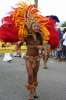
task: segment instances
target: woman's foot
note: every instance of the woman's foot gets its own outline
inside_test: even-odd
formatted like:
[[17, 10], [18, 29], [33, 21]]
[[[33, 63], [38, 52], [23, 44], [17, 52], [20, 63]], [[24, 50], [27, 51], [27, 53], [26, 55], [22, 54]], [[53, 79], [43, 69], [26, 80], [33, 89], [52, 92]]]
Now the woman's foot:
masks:
[[37, 99], [38, 97], [36, 90], [35, 89], [33, 96], [34, 99]]
[[32, 96], [31, 98], [30, 96], [28, 100], [33, 100]]
[[27, 100], [34, 100], [31, 98], [29, 99]]
[[33, 95], [31, 94], [30, 93], [29, 98], [28, 100], [33, 100]]

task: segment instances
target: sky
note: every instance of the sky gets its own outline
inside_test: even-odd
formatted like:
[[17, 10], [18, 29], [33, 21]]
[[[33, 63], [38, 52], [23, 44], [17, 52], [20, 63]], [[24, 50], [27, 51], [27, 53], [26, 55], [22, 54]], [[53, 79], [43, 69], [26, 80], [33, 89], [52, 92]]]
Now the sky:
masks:
[[[66, 10], [65, 12], [66, 8], [66, 0], [43, 0], [39, 0], [39, 4], [38, 2], [39, 6], [38, 4], [40, 11], [41, 9], [42, 14], [45, 15], [57, 15], [59, 18], [61, 22], [66, 21]], [[43, 1], [43, 3], [41, 2]]]
[[[41, 14], [45, 16], [50, 15], [57, 15], [61, 22], [66, 21], [66, 11], [65, 13], [66, 7], [66, 0], [38, 0], [38, 9], [40, 10]], [[1, 19], [5, 16], [7, 16], [9, 11], [11, 11], [12, 7], [15, 7], [17, 3], [21, 2], [22, 1], [33, 3], [34, 3], [34, 0], [1, 0], [0, 5], [0, 25], [1, 23]]]

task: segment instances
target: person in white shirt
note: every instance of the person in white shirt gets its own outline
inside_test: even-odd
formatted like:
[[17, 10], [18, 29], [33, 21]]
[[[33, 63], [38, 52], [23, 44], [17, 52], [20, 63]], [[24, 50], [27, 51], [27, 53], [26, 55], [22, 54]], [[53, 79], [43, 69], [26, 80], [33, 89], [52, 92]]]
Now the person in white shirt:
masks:
[[63, 40], [63, 52], [64, 58], [66, 61], [66, 28], [64, 29]]

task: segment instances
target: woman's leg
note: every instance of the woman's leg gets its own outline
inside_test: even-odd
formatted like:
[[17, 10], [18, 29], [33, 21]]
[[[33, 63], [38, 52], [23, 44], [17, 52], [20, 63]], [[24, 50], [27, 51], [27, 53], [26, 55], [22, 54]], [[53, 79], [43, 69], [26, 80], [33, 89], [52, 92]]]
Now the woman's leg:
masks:
[[66, 46], [63, 46], [63, 52], [64, 60], [66, 60]]
[[35, 88], [34, 89], [34, 98], [37, 98], [38, 97], [36, 91], [38, 85], [37, 76], [39, 68], [40, 61], [35, 61], [34, 67], [35, 66], [33, 70], [33, 83]]
[[28, 79], [28, 83], [27, 88], [29, 92], [30, 93], [29, 98], [30, 99], [34, 97], [36, 98], [37, 97], [36, 90], [38, 84], [37, 79], [37, 74], [39, 69], [39, 65], [40, 61], [35, 60], [37, 59], [32, 59], [31, 61], [31, 57], [30, 59], [27, 59], [26, 62], [27, 73]]
[[33, 92], [34, 88], [33, 81], [33, 71], [32, 64], [33, 62], [29, 60], [31, 59], [27, 59], [26, 62], [27, 75], [28, 80], [27, 87], [26, 85], [28, 92], [29, 90], [29, 100], [33, 98]]
[[49, 68], [47, 67], [47, 63], [49, 56], [49, 54], [47, 50], [45, 50], [43, 56], [44, 68], [45, 69]]
[[65, 59], [66, 61], [66, 46], [64, 46], [64, 47]]

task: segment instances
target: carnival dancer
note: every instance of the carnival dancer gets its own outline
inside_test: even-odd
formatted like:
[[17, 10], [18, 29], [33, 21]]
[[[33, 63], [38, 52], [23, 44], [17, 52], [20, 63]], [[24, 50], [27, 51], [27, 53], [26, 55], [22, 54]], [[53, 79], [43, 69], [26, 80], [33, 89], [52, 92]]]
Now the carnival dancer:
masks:
[[[50, 33], [50, 37], [49, 42], [47, 38], [44, 39], [42, 47], [42, 56], [44, 64], [44, 67], [42, 68], [46, 69], [49, 68], [47, 66], [47, 62], [51, 51], [54, 49], [56, 49], [59, 43], [59, 32], [57, 28], [56, 27], [56, 23], [60, 22], [59, 21], [58, 17], [54, 15], [49, 15], [51, 16], [46, 16], [51, 20], [48, 22], [47, 29], [48, 29]], [[50, 21], [51, 24], [49, 24]], [[56, 39], [57, 39], [57, 40], [56, 41]]]
[[[48, 42], [51, 39], [50, 44], [51, 46], [56, 44], [57, 46], [58, 44], [58, 40], [57, 36], [55, 39], [56, 32], [55, 34], [50, 32], [50, 31], [54, 30], [52, 29], [50, 30], [49, 28], [53, 22], [51, 22], [51, 20], [47, 17], [42, 16], [38, 10], [35, 5], [31, 5], [24, 3], [22, 3], [20, 4], [10, 12], [10, 16], [7, 17], [7, 21], [6, 22], [5, 27], [0, 26], [0, 40], [2, 40], [8, 42], [18, 42], [20, 39], [24, 41], [24, 42], [26, 41], [27, 46], [27, 50], [25, 59], [27, 72], [27, 79], [28, 81], [26, 86], [29, 92], [29, 96], [28, 100], [33, 100], [33, 99], [38, 97], [36, 93], [36, 91], [38, 84], [37, 76], [39, 68], [40, 61], [39, 52], [40, 45], [42, 45], [43, 41], [47, 40]], [[53, 42], [52, 41], [53, 39], [57, 40]], [[50, 37], [51, 35], [51, 38]]]
[[28, 82], [26, 86], [30, 93], [29, 98], [29, 100], [32, 100], [33, 97], [36, 98], [38, 97], [36, 93], [36, 89], [38, 85], [37, 76], [37, 72], [38, 74], [40, 60], [39, 55], [39, 49], [37, 48], [37, 44], [36, 40], [35, 40], [33, 35], [30, 34], [27, 39], [28, 40], [27, 43], [27, 47], [26, 60], [25, 59], [26, 63], [27, 74], [28, 72], [27, 76], [28, 78]]
[[43, 58], [44, 67], [42, 68], [47, 69], [48, 69], [47, 63], [48, 61], [51, 49], [49, 44], [48, 41], [43, 41], [43, 43], [41, 52], [42, 60]]

